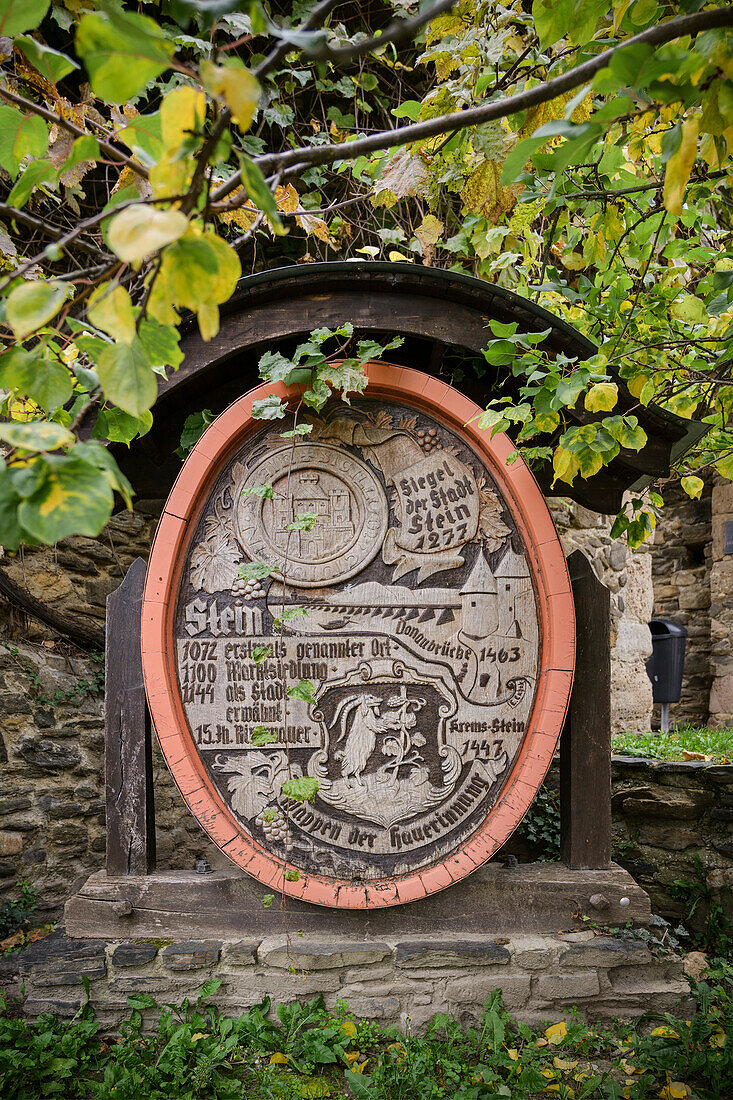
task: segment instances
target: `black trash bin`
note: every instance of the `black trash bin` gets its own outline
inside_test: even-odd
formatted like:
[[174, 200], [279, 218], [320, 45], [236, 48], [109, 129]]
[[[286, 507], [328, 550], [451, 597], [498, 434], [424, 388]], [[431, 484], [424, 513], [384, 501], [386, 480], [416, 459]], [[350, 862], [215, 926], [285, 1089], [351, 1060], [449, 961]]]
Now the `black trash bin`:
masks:
[[669, 703], [680, 701], [684, 666], [687, 631], [684, 626], [671, 620], [656, 618], [649, 622], [652, 639], [653, 652], [646, 662], [646, 670], [653, 687], [653, 703], [662, 703], [662, 731], [666, 732], [669, 726], [668, 715]]

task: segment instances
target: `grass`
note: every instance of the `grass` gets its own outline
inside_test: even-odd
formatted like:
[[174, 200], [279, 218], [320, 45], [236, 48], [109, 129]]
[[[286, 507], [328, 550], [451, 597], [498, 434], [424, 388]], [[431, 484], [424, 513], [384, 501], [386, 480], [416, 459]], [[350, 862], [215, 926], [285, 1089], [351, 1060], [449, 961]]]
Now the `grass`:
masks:
[[666, 733], [644, 731], [640, 732], [626, 731], [612, 738], [612, 750], [614, 754], [649, 758], [670, 761], [680, 761], [691, 758], [686, 753], [698, 753], [710, 758], [715, 763], [733, 763], [733, 728], [684, 725], [675, 728]]
[[[515, 1021], [502, 1008], [500, 991], [492, 993], [476, 1026], [463, 1026], [447, 1015], [437, 1014], [422, 1037], [356, 1019], [343, 1003], [328, 1012], [321, 999], [271, 1008], [268, 999], [234, 1019], [224, 1016], [210, 1000], [222, 983], [217, 979], [205, 984], [197, 1002], [159, 1007], [144, 993], [127, 998], [132, 1015], [113, 1035], [101, 1030], [88, 1003], [70, 1024], [45, 1015], [33, 1023], [4, 1013], [0, 1001], [0, 1095], [5, 1100], [259, 1100], [348, 1100], [539, 1100], [551, 1093], [565, 1100], [721, 1100], [733, 1076], [733, 968], [717, 959], [703, 982], [692, 983], [693, 1019], [682, 1022], [665, 1013], [605, 1028], [589, 1026], [576, 1016], [539, 1030]], [[158, 1018], [157, 1030], [147, 1034], [142, 1027], [144, 1011]]]

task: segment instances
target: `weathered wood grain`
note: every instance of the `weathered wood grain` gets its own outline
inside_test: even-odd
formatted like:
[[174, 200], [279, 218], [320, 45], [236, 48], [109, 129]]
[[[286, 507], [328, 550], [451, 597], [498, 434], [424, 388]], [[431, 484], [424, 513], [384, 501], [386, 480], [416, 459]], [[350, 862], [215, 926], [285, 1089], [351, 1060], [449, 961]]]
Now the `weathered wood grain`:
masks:
[[[525, 864], [511, 869], [492, 862], [449, 889], [400, 907], [398, 921], [391, 910], [333, 911], [289, 897], [287, 907], [292, 927], [325, 936], [336, 934], [375, 937], [418, 932], [452, 931], [461, 933], [554, 932], [583, 926], [579, 914], [599, 918], [610, 924], [646, 925], [651, 915], [648, 894], [617, 864], [603, 870], [576, 871], [557, 863]], [[65, 923], [68, 935], [83, 937], [240, 938], [250, 935], [270, 935], [279, 919], [281, 897], [278, 893], [269, 909], [262, 905], [263, 887], [249, 877], [233, 871], [203, 875], [181, 871], [156, 872], [147, 876], [111, 877], [102, 872], [95, 873], [65, 907]], [[113, 908], [122, 900], [130, 901], [131, 911], [122, 917]], [[610, 905], [600, 913], [590, 901], [602, 895]], [[630, 904], [621, 906], [622, 897]]]
[[107, 845], [106, 864], [108, 873], [116, 875], [142, 875], [155, 867], [155, 851], [150, 722], [143, 682], [141, 648], [141, 611], [146, 565], [139, 557], [131, 566], [122, 584], [107, 599], [106, 637], [105, 732], [106, 806]]
[[609, 866], [611, 857], [610, 684], [610, 593], [596, 577], [588, 559], [577, 549], [568, 559], [576, 616], [577, 641], [575, 678], [568, 716], [560, 744], [561, 810], [561, 858], [571, 868], [604, 868]]

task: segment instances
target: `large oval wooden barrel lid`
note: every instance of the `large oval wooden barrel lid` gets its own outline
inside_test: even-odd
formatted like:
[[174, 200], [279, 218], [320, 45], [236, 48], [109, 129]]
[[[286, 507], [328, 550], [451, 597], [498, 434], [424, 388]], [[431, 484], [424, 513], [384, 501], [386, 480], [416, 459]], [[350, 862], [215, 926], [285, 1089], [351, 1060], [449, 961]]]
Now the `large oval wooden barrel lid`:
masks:
[[[298, 418], [313, 425], [310, 434], [284, 438], [294, 421], [252, 419], [252, 403], [274, 390], [263, 386], [238, 400], [210, 426], [185, 463], [164, 510], [151, 554], [143, 610], [143, 661], [149, 704], [164, 756], [186, 802], [206, 832], [232, 861], [270, 888], [322, 905], [364, 909], [413, 901], [461, 879], [493, 855], [517, 826], [546, 774], [561, 730], [574, 669], [574, 612], [564, 555], [543, 497], [522, 459], [507, 463], [512, 443], [475, 427], [478, 407], [449, 386], [418, 371], [374, 362], [364, 396]], [[298, 778], [318, 781], [312, 803], [289, 799], [282, 786]], [[256, 560], [281, 571], [259, 580], [241, 580], [240, 567]]]

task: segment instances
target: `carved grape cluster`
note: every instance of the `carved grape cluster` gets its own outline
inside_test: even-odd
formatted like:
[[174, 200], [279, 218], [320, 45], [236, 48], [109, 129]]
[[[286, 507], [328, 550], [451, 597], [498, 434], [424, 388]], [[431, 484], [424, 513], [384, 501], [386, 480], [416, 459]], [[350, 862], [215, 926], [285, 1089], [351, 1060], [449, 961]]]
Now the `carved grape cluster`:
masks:
[[442, 449], [442, 445], [437, 438], [437, 431], [434, 427], [426, 430], [420, 429], [416, 432], [418, 442], [426, 455], [433, 450], [438, 450]]
[[256, 817], [255, 823], [262, 827], [266, 839], [271, 842], [284, 842], [287, 836], [287, 826], [285, 821], [279, 811], [275, 814], [274, 820], [270, 820], [272, 814], [272, 810], [265, 810]]
[[266, 593], [260, 581], [247, 581], [243, 578], [238, 578], [233, 583], [231, 589], [232, 595], [248, 601], [264, 597]]

